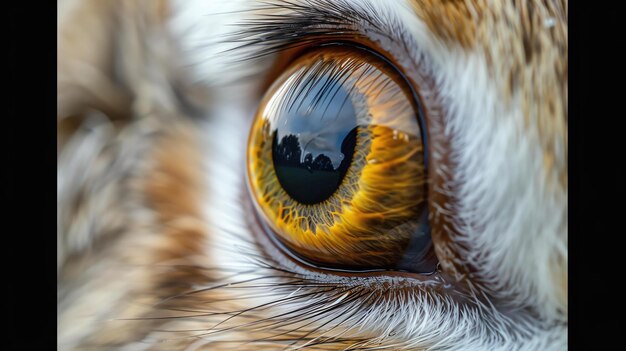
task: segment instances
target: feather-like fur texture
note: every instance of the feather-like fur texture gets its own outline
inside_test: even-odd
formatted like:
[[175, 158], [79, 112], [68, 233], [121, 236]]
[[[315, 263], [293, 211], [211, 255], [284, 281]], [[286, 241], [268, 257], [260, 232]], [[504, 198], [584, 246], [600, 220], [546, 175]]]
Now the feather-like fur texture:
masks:
[[[558, 1], [284, 0], [255, 1], [251, 0], [66, 0], [59, 3], [58, 156], [58, 346], [60, 350], [269, 350], [292, 349], [333, 350], [562, 350], [567, 346], [567, 3]], [[401, 65], [413, 66], [433, 79], [433, 85], [419, 92], [423, 99], [441, 102], [442, 110], [429, 116], [432, 156], [442, 163], [434, 190], [450, 200], [433, 212], [435, 245], [442, 269], [454, 280], [381, 276], [353, 277], [310, 271], [283, 257], [255, 227], [246, 189], [245, 156], [248, 132], [269, 71], [281, 50], [308, 42], [311, 34], [330, 36], [348, 33], [369, 37], [384, 49], [402, 47]]]

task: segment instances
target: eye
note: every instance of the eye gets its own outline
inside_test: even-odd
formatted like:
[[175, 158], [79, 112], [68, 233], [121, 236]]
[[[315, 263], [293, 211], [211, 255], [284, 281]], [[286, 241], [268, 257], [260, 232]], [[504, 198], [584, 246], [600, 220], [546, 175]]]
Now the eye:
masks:
[[423, 117], [418, 100], [402, 75], [384, 58], [366, 49], [344, 45], [328, 45], [309, 50], [296, 59], [270, 87], [261, 103], [251, 130], [248, 147], [248, 174], [250, 191], [258, 212], [270, 236], [293, 257], [317, 268], [360, 271], [379, 270], [396, 270], [430, 274], [435, 271], [437, 261], [433, 251], [428, 221], [426, 144], [422, 129]]

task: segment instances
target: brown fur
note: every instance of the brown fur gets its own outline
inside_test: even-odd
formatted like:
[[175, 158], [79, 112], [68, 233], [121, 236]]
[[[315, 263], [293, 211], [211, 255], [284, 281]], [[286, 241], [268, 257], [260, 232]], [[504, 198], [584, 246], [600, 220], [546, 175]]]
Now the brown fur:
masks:
[[[103, 235], [91, 243], [91, 248], [84, 251], [75, 251], [67, 257], [60, 271], [60, 283], [68, 292], [61, 294], [63, 303], [68, 308], [61, 313], [60, 327], [70, 329], [80, 327], [87, 329], [80, 316], [91, 311], [95, 317], [92, 333], [79, 342], [88, 349], [94, 345], [116, 345], [135, 340], [163, 321], [149, 319], [140, 321], [123, 319], [147, 318], [154, 310], [153, 305], [168, 297], [190, 290], [193, 285], [207, 280], [206, 276], [195, 268], [199, 265], [194, 260], [201, 252], [206, 234], [206, 229], [200, 218], [199, 198], [202, 194], [198, 168], [183, 165], [198, 165], [197, 154], [198, 146], [194, 144], [193, 136], [182, 124], [174, 128], [162, 129], [150, 142], [150, 149], [132, 171], [136, 175], [120, 180], [123, 184], [116, 184], [126, 196], [117, 196], [109, 206], [120, 206], [130, 213], [120, 213], [109, 222], [122, 221], [125, 226], [117, 228], [99, 228]], [[72, 287], [83, 285], [91, 287], [84, 292], [73, 292]], [[101, 294], [113, 294], [115, 302], [106, 302], [110, 297]], [[101, 311], [99, 303], [105, 303], [108, 307]], [[160, 304], [166, 310], [168, 304]], [[97, 197], [87, 201], [98, 201]], [[106, 236], [108, 230], [115, 231]], [[119, 148], [124, 152], [122, 143]], [[126, 133], [133, 127], [127, 127]]]
[[[64, 168], [66, 163], [63, 153], [73, 153], [95, 133], [84, 130], [84, 122], [95, 115], [103, 116], [113, 123], [113, 129], [105, 133], [102, 148], [81, 165], [87, 173], [85, 184], [74, 184], [75, 196], [67, 193], [60, 200], [61, 214], [59, 246], [59, 330], [65, 341], [71, 340], [71, 345], [58, 345], [63, 348], [88, 349], [120, 345], [139, 340], [163, 321], [152, 319], [132, 320], [147, 317], [154, 310], [153, 305], [168, 297], [189, 290], [192, 284], [208, 280], [195, 269], [194, 256], [200, 253], [206, 233], [199, 206], [203, 186], [200, 177], [198, 147], [193, 133], [170, 93], [161, 91], [169, 84], [173, 61], [167, 57], [176, 51], [167, 49], [167, 36], [163, 35], [165, 49], [146, 48], [141, 42], [146, 35], [162, 35], [167, 14], [166, 1], [67, 1], [60, 6], [58, 86], [59, 94], [59, 141], [61, 156], [59, 167]], [[94, 235], [85, 248], [75, 245], [86, 224]], [[115, 163], [128, 158], [123, 168], [111, 169]], [[95, 126], [96, 131], [105, 127]], [[150, 82], [146, 79], [162, 80]]]
[[465, 48], [470, 48], [475, 45], [477, 25], [477, 19], [473, 14], [476, 10], [472, 1], [458, 0], [413, 0], [412, 2], [415, 12], [424, 22], [433, 34], [437, 35], [441, 40], [452, 45], [459, 45]]

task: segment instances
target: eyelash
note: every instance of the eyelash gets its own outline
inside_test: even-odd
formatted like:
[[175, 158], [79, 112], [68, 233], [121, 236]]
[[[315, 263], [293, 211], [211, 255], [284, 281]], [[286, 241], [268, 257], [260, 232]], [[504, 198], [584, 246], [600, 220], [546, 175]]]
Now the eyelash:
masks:
[[396, 18], [373, 17], [369, 13], [375, 13], [374, 9], [359, 9], [342, 0], [335, 1], [325, 0], [310, 0], [306, 6], [286, 0], [279, 0], [272, 4], [266, 4], [251, 10], [251, 12], [264, 11], [289, 10], [288, 14], [270, 14], [237, 23], [237, 25], [244, 28], [225, 37], [224, 42], [237, 44], [228, 51], [235, 56], [237, 61], [245, 61], [256, 60], [274, 54], [279, 54], [290, 49], [306, 48], [311, 46], [329, 41], [354, 41], [358, 43], [371, 41], [371, 37], [381, 37], [389, 41], [395, 42], [400, 41], [403, 47], [413, 53], [416, 49], [404, 36], [405, 30]]

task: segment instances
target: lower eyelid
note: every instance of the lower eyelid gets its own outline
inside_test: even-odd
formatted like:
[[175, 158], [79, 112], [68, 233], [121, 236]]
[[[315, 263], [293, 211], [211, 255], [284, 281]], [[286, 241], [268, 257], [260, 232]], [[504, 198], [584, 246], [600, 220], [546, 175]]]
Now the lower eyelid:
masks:
[[426, 288], [444, 294], [452, 294], [463, 300], [463, 294], [453, 282], [439, 271], [429, 275], [422, 275], [414, 273], [395, 271], [387, 271], [381, 270], [361, 273], [324, 270], [316, 269], [308, 264], [303, 264], [294, 259], [293, 256], [281, 249], [267, 234], [261, 219], [257, 217], [253, 204], [248, 195], [244, 194], [241, 201], [244, 205], [246, 212], [252, 214], [247, 219], [248, 231], [252, 237], [259, 252], [270, 265], [277, 270], [296, 275], [312, 282], [323, 284], [337, 284], [347, 286], [358, 285], [372, 289], [388, 289], [400, 291], [404, 289], [422, 289]]

